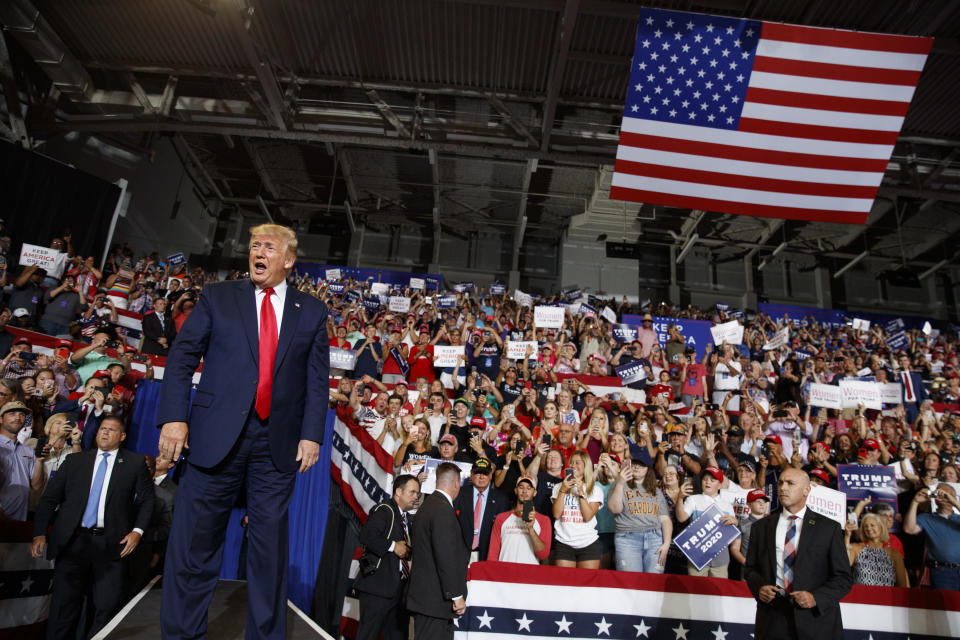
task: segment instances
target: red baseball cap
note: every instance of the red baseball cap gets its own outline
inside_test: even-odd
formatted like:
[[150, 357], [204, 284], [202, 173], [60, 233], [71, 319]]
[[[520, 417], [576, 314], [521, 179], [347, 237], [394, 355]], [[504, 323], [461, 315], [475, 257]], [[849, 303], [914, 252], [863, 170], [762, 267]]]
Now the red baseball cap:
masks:
[[779, 435], [768, 435], [764, 437], [764, 442], [773, 442], [781, 446], [782, 446], [782, 441]]
[[830, 448], [828, 444], [824, 442], [820, 441], [818, 441], [813, 444], [811, 448], [816, 448], [818, 447], [823, 449], [827, 451], [829, 451]]
[[831, 480], [829, 474], [825, 470], [816, 468], [818, 469], [813, 469], [808, 472], [808, 475], [816, 477], [823, 481], [824, 483], [829, 484]]
[[96, 378], [109, 378], [112, 376], [108, 370], [102, 369], [94, 372], [91, 377]]
[[876, 439], [870, 438], [866, 438], [861, 444], [861, 448], [876, 450], [880, 450], [880, 446]]
[[754, 489], [749, 492], [747, 498], [747, 503], [749, 504], [758, 500], [765, 500], [770, 503], [770, 499], [763, 490], [759, 489]]
[[455, 436], [451, 434], [446, 434], [439, 439], [438, 444], [448, 443], [451, 444], [456, 445], [457, 441]]
[[477, 426], [484, 428], [488, 427], [485, 419], [481, 417], [474, 417], [470, 419], [470, 427]]
[[409, 385], [406, 381], [402, 380], [401, 380], [396, 382], [394, 386], [402, 386], [409, 389]]
[[716, 480], [721, 482], [725, 479], [723, 473], [717, 466], [705, 466], [702, 472], [704, 474], [709, 474], [713, 476]]

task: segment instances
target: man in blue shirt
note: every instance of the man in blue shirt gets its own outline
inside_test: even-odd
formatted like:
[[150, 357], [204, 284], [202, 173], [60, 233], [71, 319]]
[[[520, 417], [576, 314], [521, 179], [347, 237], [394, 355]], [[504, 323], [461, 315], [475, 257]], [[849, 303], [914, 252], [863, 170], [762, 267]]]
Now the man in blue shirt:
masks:
[[954, 509], [960, 509], [955, 488], [942, 482], [933, 492], [931, 512], [918, 514], [919, 504], [931, 503], [930, 489], [922, 488], [916, 495], [911, 503], [904, 520], [903, 529], [905, 533], [914, 535], [924, 532], [927, 549], [927, 564], [930, 568], [931, 583], [934, 588], [956, 591], [960, 591], [960, 515], [955, 514]]
[[365, 339], [355, 342], [356, 356], [356, 360], [353, 375], [354, 379], [361, 379], [364, 375], [368, 375], [373, 378], [379, 379], [379, 374], [378, 365], [383, 358], [383, 348], [382, 343], [376, 340], [376, 329], [373, 323], [368, 323], [365, 327], [364, 331]]

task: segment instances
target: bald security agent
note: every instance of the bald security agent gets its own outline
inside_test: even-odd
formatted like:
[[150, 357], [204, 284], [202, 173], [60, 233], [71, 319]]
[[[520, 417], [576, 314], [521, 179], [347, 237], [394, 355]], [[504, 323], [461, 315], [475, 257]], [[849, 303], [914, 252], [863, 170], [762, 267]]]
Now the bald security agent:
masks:
[[754, 636], [756, 640], [843, 640], [843, 629], [840, 601], [851, 589], [853, 580], [841, 529], [837, 523], [807, 508], [806, 501], [810, 491], [809, 477], [801, 469], [789, 468], [779, 476], [778, 493], [781, 508], [752, 525], [745, 569], [746, 581], [757, 602]]
[[[158, 456], [173, 461], [186, 451], [186, 467], [179, 486], [163, 574], [162, 634], [165, 639], [199, 638], [206, 636], [207, 612], [220, 571], [227, 520], [238, 495], [245, 488], [249, 521], [246, 573], [248, 581], [247, 638], [284, 638], [286, 634], [286, 606], [288, 587], [288, 509], [298, 468], [302, 474], [316, 462], [324, 435], [328, 397], [329, 354], [324, 303], [287, 285], [286, 279], [296, 261], [297, 237], [291, 229], [276, 224], [252, 227], [249, 248], [249, 279], [207, 284], [173, 343], [166, 364], [157, 420], [162, 426]], [[202, 378], [191, 404], [192, 376], [203, 358]]]
[[470, 552], [462, 536], [453, 504], [460, 490], [460, 470], [454, 463], [445, 462], [438, 465], [436, 472], [436, 490], [425, 499], [416, 516], [412, 537], [413, 561], [407, 592], [407, 607], [413, 616], [415, 640], [452, 640], [454, 633], [453, 619], [462, 615], [466, 609], [465, 600], [467, 593], [466, 576]]

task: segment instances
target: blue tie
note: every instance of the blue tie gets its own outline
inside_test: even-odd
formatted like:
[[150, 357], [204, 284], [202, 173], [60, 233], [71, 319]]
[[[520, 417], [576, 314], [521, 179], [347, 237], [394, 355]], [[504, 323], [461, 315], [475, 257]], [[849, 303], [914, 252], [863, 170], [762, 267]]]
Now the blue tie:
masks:
[[82, 521], [82, 526], [86, 528], [94, 528], [97, 524], [100, 499], [106, 473], [109, 454], [108, 452], [102, 454], [103, 459], [96, 471], [93, 481]]

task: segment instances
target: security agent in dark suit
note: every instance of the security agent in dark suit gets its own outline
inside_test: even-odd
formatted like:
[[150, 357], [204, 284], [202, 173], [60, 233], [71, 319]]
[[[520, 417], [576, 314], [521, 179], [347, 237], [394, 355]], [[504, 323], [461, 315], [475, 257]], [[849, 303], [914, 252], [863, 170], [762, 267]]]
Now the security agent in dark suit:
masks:
[[758, 640], [842, 640], [844, 634], [839, 601], [851, 590], [852, 576], [841, 530], [837, 523], [806, 508], [806, 500], [811, 488], [808, 476], [800, 469], [789, 468], [780, 474], [777, 491], [782, 508], [753, 524], [745, 569], [746, 581], [757, 602], [754, 637]]
[[127, 593], [131, 597], [141, 590], [151, 577], [162, 570], [167, 541], [171, 530], [177, 486], [170, 472], [173, 466], [168, 460], [160, 459], [148, 455], [144, 458], [154, 486], [154, 506], [149, 525], [140, 544], [130, 558], [127, 567]]
[[[90, 636], [102, 628], [116, 612], [123, 602], [124, 562], [138, 545], [149, 523], [153, 508], [154, 492], [143, 456], [120, 447], [126, 436], [124, 421], [108, 415], [101, 422], [96, 441], [97, 448], [68, 456], [50, 481], [37, 507], [31, 551], [34, 558], [41, 558], [46, 545], [48, 559], [56, 559], [53, 589], [47, 631], [47, 639], [76, 638], [83, 598], [89, 593], [95, 612]], [[48, 544], [47, 529], [52, 520], [53, 525]]]
[[466, 609], [466, 578], [469, 552], [460, 533], [453, 503], [460, 490], [460, 471], [456, 465], [446, 462], [439, 465], [436, 472], [436, 491], [427, 497], [418, 511], [413, 529], [413, 547], [415, 554], [407, 589], [406, 607], [413, 615], [415, 636], [417, 640], [451, 640], [454, 633], [453, 619], [462, 615]]
[[145, 354], [166, 356], [177, 334], [176, 326], [173, 319], [167, 312], [168, 300], [159, 296], [153, 303], [153, 311], [144, 315], [142, 321], [143, 341], [141, 352]]
[[408, 637], [409, 615], [402, 600], [403, 590], [409, 577], [411, 552], [410, 539], [410, 524], [406, 512], [412, 508], [420, 494], [420, 484], [413, 475], [403, 474], [396, 477], [393, 484], [393, 495], [391, 500], [378, 504], [371, 510], [360, 534], [360, 540], [365, 549], [361, 570], [367, 560], [376, 567], [373, 572], [359, 577], [354, 584], [360, 607], [359, 626], [357, 640], [376, 640], [382, 631], [384, 640], [404, 640]]
[[[477, 458], [472, 467], [469, 483], [463, 487], [454, 503], [463, 536], [464, 542], [471, 551], [477, 553], [476, 559], [481, 561], [486, 560], [494, 521], [501, 512], [509, 510], [510, 506], [507, 497], [490, 484], [494, 467], [488, 458]], [[479, 499], [481, 507], [479, 527], [475, 527], [475, 509]]]

